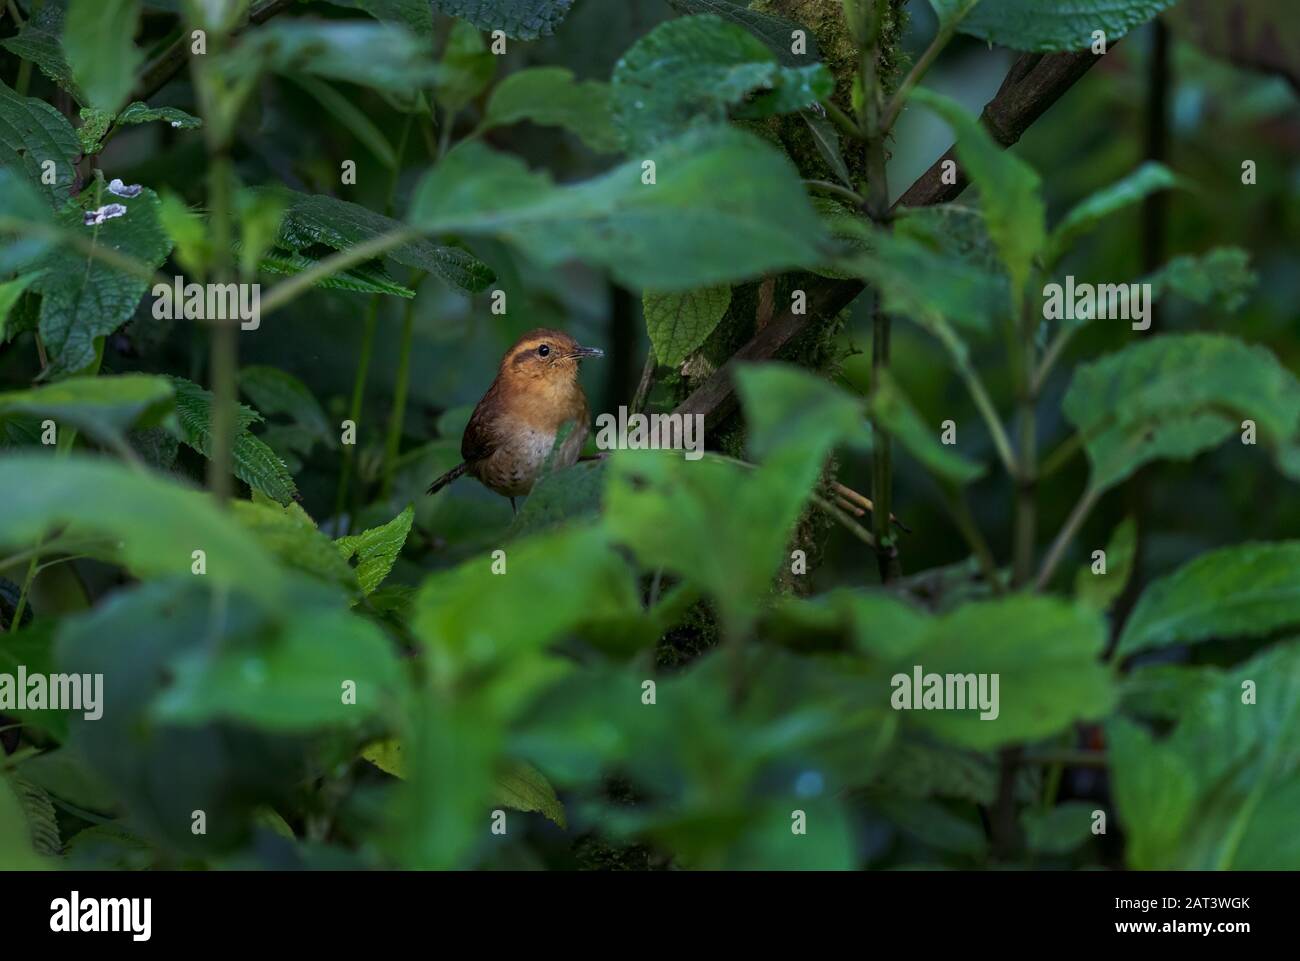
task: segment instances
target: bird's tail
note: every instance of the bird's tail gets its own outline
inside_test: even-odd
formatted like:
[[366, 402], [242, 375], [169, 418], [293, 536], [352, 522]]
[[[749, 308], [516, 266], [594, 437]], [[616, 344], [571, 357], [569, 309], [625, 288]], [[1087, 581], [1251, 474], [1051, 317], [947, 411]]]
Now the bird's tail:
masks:
[[431, 495], [437, 492], [464, 474], [468, 468], [468, 463], [463, 462], [442, 475], [433, 482], [427, 490], [427, 494]]

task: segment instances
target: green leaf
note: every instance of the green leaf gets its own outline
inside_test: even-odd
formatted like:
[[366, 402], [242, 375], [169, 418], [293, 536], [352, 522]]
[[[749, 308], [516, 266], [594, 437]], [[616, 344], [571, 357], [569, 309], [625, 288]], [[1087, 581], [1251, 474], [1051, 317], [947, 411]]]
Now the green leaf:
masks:
[[1046, 241], [1045, 212], [1038, 175], [1029, 165], [998, 145], [978, 120], [970, 116], [955, 100], [919, 88], [912, 93], [913, 99], [935, 111], [952, 127], [957, 138], [957, 157], [978, 190], [989, 233], [1007, 268], [1016, 302], [1022, 297], [1031, 265]]
[[862, 400], [803, 368], [783, 363], [739, 364], [735, 374], [736, 387], [746, 417], [748, 450], [756, 460], [765, 461], [770, 457], [783, 456], [785, 451], [808, 451], [811, 458], [844, 442], [863, 451], [870, 448], [870, 436]]
[[403, 26], [386, 22], [376, 23], [351, 20], [326, 22], [302, 18], [269, 22], [246, 33], [222, 61], [222, 68], [231, 79], [248, 81], [264, 70], [282, 73], [304, 73], [402, 94], [431, 85], [437, 78], [427, 39], [418, 38]]
[[135, 76], [144, 59], [143, 53], [134, 46], [133, 38], [140, 22], [140, 0], [70, 0], [62, 40], [63, 50], [76, 82], [85, 93], [90, 106], [114, 114], [127, 100], [135, 81]]
[[559, 800], [553, 787], [541, 772], [531, 765], [521, 761], [512, 761], [496, 778], [493, 790], [493, 802], [522, 812], [538, 812], [562, 828], [568, 828], [563, 805]]
[[261, 365], [248, 365], [239, 370], [239, 386], [262, 414], [286, 414], [297, 424], [305, 428], [317, 439], [326, 440], [332, 437], [332, 429], [324, 411], [307, 386], [299, 379], [277, 367]]
[[1076, 849], [1092, 836], [1093, 812], [1098, 806], [1094, 803], [1079, 801], [1068, 801], [1044, 812], [1033, 809], [1026, 811], [1024, 818], [1026, 844], [1031, 851], [1055, 855], [1066, 854]]
[[66, 527], [59, 537], [71, 541], [98, 538], [116, 545], [122, 563], [138, 577], [175, 573], [191, 577], [192, 551], [204, 550], [208, 581], [243, 588], [274, 603], [284, 590], [279, 568], [246, 532], [215, 507], [209, 494], [113, 462], [70, 453], [56, 458], [46, 453], [16, 453], [0, 456], [0, 489], [6, 490], [6, 510], [0, 513], [0, 544], [25, 549]]
[[1022, 51], [1051, 52], [1082, 50], [1093, 45], [1093, 31], [1102, 30], [1109, 45], [1174, 4], [1175, 0], [982, 0], [960, 23], [959, 31], [989, 42]]
[[[39, 618], [20, 629], [10, 629], [0, 635], [0, 671], [15, 676], [20, 667], [24, 667], [29, 675], [57, 673], [58, 669], [54, 654], [54, 633], [58, 622], [50, 618]], [[67, 741], [70, 710], [64, 709], [6, 707], [4, 714], [19, 720], [26, 727], [44, 731], [61, 743]], [[14, 594], [5, 598], [11, 606], [16, 600], [16, 589]]]
[[496, 73], [497, 57], [489, 52], [480, 32], [467, 22], [457, 21], [453, 26], [438, 66], [438, 79], [434, 92], [435, 100], [452, 114], [465, 106], [487, 88]]
[[643, 293], [643, 310], [647, 329], [657, 362], [664, 366], [675, 367], [702, 345], [726, 313], [731, 301], [731, 288], [727, 284], [690, 291], [666, 294]]
[[571, 131], [596, 153], [614, 153], [620, 148], [620, 138], [613, 124], [610, 85], [594, 81], [576, 82], [571, 71], [560, 67], [536, 67], [511, 74], [494, 87], [479, 129], [485, 130], [526, 120], [545, 126], [557, 126]]
[[107, 112], [90, 107], [84, 107], [79, 111], [82, 123], [77, 132], [81, 146], [82, 154], [87, 156], [99, 153], [103, 147], [103, 141], [112, 125], [115, 117], [111, 112]]
[[[784, 66], [805, 66], [820, 61], [820, 54], [814, 33], [787, 19], [726, 0], [668, 0], [669, 5], [681, 13], [688, 14], [712, 14], [743, 28], [762, 41]], [[807, 51], [801, 55], [793, 52], [793, 36], [795, 30], [804, 30]]]
[[124, 374], [114, 376], [78, 377], [24, 391], [0, 393], [0, 418], [20, 414], [52, 419], [62, 428], [76, 427], [100, 441], [120, 446], [125, 446], [125, 432], [132, 427], [145, 428], [159, 424], [172, 409], [174, 398], [171, 382], [167, 378], [140, 374]]
[[879, 374], [869, 407], [882, 427], [900, 442], [937, 479], [956, 485], [965, 485], [985, 474], [985, 466], [972, 461], [938, 441], [939, 425], [931, 426], [926, 424], [888, 371], [882, 369]]
[[[291, 202], [282, 222], [278, 244], [300, 250], [319, 243], [341, 251], [402, 227], [400, 222], [376, 213], [363, 206], [322, 195], [307, 195], [285, 191]], [[487, 288], [495, 278], [490, 268], [462, 248], [437, 245], [421, 238], [395, 248], [384, 255], [399, 264], [432, 273], [451, 285], [470, 292], [479, 292]]]
[[[930, 0], [931, 5], [935, 12], [941, 28], [946, 29], [961, 21], [980, 0]], [[996, 2], [996, 0], [986, 0], [986, 2]]]
[[35, 64], [45, 76], [62, 89], [68, 91], [78, 103], [86, 103], [86, 98], [74, 80], [62, 46], [62, 40], [68, 0], [46, 0], [32, 15], [16, 36], [0, 41], [0, 45], [15, 55]]
[[428, 0], [329, 0], [338, 5], [363, 10], [379, 20], [402, 24], [408, 28], [418, 37], [431, 36], [433, 29], [431, 6]]
[[843, 185], [851, 189], [855, 188], [852, 176], [844, 159], [841, 147], [839, 133], [832, 122], [809, 111], [801, 113], [808, 126], [815, 145], [819, 153], [830, 169]]
[[1094, 573], [1091, 561], [1078, 570], [1075, 580], [1075, 595], [1078, 600], [1101, 611], [1107, 610], [1122, 594], [1130, 578], [1135, 558], [1137, 541], [1135, 520], [1131, 515], [1115, 528], [1105, 548], [1104, 573]]
[[1203, 554], [1147, 587], [1127, 621], [1117, 647], [1117, 656], [1124, 657], [1152, 648], [1181, 643], [1195, 643], [1218, 638], [1263, 637], [1282, 629], [1300, 628], [1300, 541], [1271, 544], [1242, 544]]
[[[411, 299], [415, 297], [416, 291], [394, 280], [378, 260], [332, 274], [316, 282], [314, 286], [324, 289], [336, 289], [362, 293], [374, 293]], [[273, 248], [258, 261], [257, 269], [264, 273], [292, 276], [303, 272], [317, 265], [321, 260], [299, 252]]]
[[511, 39], [531, 40], [551, 35], [568, 13], [574, 0], [431, 0], [435, 11], [465, 20], [484, 31], [502, 30]]
[[[249, 425], [261, 419], [261, 414], [239, 404], [235, 418], [232, 454], [232, 472], [253, 489], [266, 495], [282, 505], [289, 504], [296, 492], [296, 486], [282, 460], [262, 441], [248, 431]], [[177, 438], [209, 459], [212, 455], [213, 438], [211, 425], [213, 398], [212, 393], [183, 378], [173, 377], [172, 382], [175, 388], [178, 420]]]
[[123, 108], [116, 118], [115, 123], [132, 125], [158, 121], [166, 122], [172, 127], [178, 129], [196, 129], [202, 126], [202, 120], [178, 108], [168, 106], [158, 107], [150, 107], [141, 101], [135, 101]]
[[[80, 138], [65, 117], [52, 106], [39, 99], [21, 96], [0, 81], [0, 166], [21, 175], [33, 188], [47, 198], [47, 204], [61, 205], [69, 198], [76, 175], [76, 163], [81, 154]], [[45, 184], [42, 178], [46, 161], [53, 161], [53, 183]]]
[[787, 157], [751, 135], [727, 127], [697, 130], [655, 150], [657, 183], [642, 183], [642, 162], [633, 160], [600, 177], [572, 186], [556, 187], [546, 174], [530, 172], [521, 161], [472, 141], [457, 146], [420, 182], [411, 208], [410, 221], [425, 231], [497, 236], [517, 246], [543, 266], [579, 259], [606, 266], [623, 283], [668, 293], [755, 276], [772, 269], [820, 263], [825, 234]]
[[1092, 485], [1100, 490], [1119, 482], [1143, 464], [1157, 458], [1187, 459], [1218, 444], [1239, 429], [1243, 418], [1256, 421], [1259, 442], [1272, 447], [1283, 471], [1291, 470], [1287, 457], [1300, 437], [1300, 382], [1263, 347], [1250, 346], [1229, 337], [1210, 334], [1170, 335], [1142, 340], [1097, 361], [1078, 367], [1063, 401], [1064, 416], [1086, 437], [1086, 449], [1093, 468]]
[[0, 776], [0, 871], [46, 870], [54, 866], [54, 862], [49, 861], [38, 853], [33, 842], [32, 830], [27, 819], [24, 802], [25, 793], [19, 790], [11, 776]]
[[1133, 722], [1118, 718], [1107, 725], [1113, 794], [1127, 840], [1126, 855], [1129, 867], [1140, 870], [1284, 870], [1300, 864], [1300, 843], [1294, 830], [1294, 809], [1300, 801], [1300, 642], [1293, 640], [1270, 649], [1219, 677], [1182, 706], [1178, 723], [1168, 737], [1159, 741]]
[[[37, 264], [42, 273], [32, 286], [42, 297], [39, 329], [49, 357], [51, 374], [65, 374], [83, 370], [96, 359], [96, 342], [129, 320], [149, 287], [149, 281], [66, 245], [52, 251]], [[152, 270], [158, 268], [171, 250], [171, 241], [159, 221], [159, 202], [155, 193], [147, 188], [134, 198], [117, 198], [93, 185], [82, 192], [78, 202], [58, 215], [58, 222], [67, 232], [79, 232], [92, 242], [133, 258]], [[125, 207], [127, 212], [95, 226], [84, 226], [83, 213], [113, 201]]]
[[752, 93], [759, 94], [744, 112], [751, 117], [798, 110], [830, 95], [835, 81], [820, 64], [794, 68], [781, 66], [764, 44], [743, 29], [709, 14], [666, 21], [636, 42], [616, 65], [611, 80], [614, 121], [629, 153], [650, 155], [653, 149], [693, 125], [725, 122], [730, 107], [741, 104]]
[[350, 97], [324, 81], [313, 77], [297, 74], [288, 78], [315, 100], [338, 121], [388, 169], [395, 170], [399, 164], [395, 149], [381, 129], [374, 123], [369, 114]]
[[548, 472], [538, 479], [514, 519], [509, 530], [510, 539], [532, 534], [585, 518], [599, 512], [605, 476], [604, 472], [606, 461], [602, 460], [580, 461], [564, 469]]
[[9, 342], [24, 329], [18, 321], [22, 314], [15, 318], [15, 322], [11, 324], [9, 318], [16, 304], [36, 278], [35, 274], [21, 274], [13, 280], [0, 283], [0, 343]]
[[335, 548], [345, 562], [355, 557], [357, 561], [356, 570], [357, 578], [364, 596], [371, 594], [390, 573], [409, 533], [414, 517], [414, 506], [408, 506], [390, 522], [377, 528], [369, 529], [359, 534], [342, 537], [334, 541]]
[[920, 668], [923, 675], [989, 675], [998, 677], [997, 718], [983, 719], [977, 706], [962, 710], [903, 710], [903, 722], [928, 731], [951, 743], [981, 749], [1050, 736], [1077, 722], [1102, 718], [1110, 711], [1116, 697], [1109, 670], [1098, 661], [1108, 638], [1100, 614], [1089, 608], [1048, 597], [1019, 595], [965, 604], [949, 614], [931, 620], [922, 641], [896, 664], [900, 672], [881, 684], [894, 688], [877, 696], [893, 699], [902, 695], [904, 677], [916, 705], [922, 692], [913, 689], [914, 670]]
[[1092, 194], [1073, 208], [1056, 226], [1050, 235], [1045, 256], [1046, 263], [1055, 263], [1078, 238], [1089, 232], [1111, 214], [1139, 202], [1156, 191], [1170, 189], [1183, 185], [1182, 181], [1161, 163], [1147, 162], [1125, 178]]
[[373, 622], [342, 610], [299, 610], [276, 636], [253, 643], [226, 644], [216, 654], [203, 650], [190, 651], [172, 661], [173, 682], [155, 703], [154, 716], [167, 723], [192, 724], [224, 718], [274, 731], [302, 731], [325, 727], [355, 727], [370, 717], [389, 713], [400, 696], [401, 670], [387, 637]]
[[237, 191], [234, 198], [239, 230], [238, 252], [240, 274], [246, 278], [255, 272], [263, 256], [274, 244], [288, 202], [284, 196], [272, 191], [249, 190], [245, 188]]
[[285, 507], [269, 501], [234, 501], [230, 506], [234, 517], [255, 536], [264, 548], [288, 566], [347, 590], [349, 596], [355, 597], [358, 591], [358, 578], [328, 537], [318, 530], [314, 522], [297, 503], [292, 503]]
[[964, 857], [982, 858], [987, 852], [988, 842], [976, 812], [970, 812], [964, 817], [954, 813], [941, 804], [913, 799], [889, 798], [881, 797], [874, 803], [888, 818], [923, 845]]
[[1174, 293], [1199, 305], [1213, 304], [1226, 312], [1234, 312], [1240, 308], [1256, 285], [1258, 278], [1249, 265], [1249, 254], [1240, 248], [1222, 247], [1213, 249], [1201, 255], [1184, 255], [1176, 257], [1143, 280], [1152, 285], [1152, 297], [1157, 298], [1169, 293]]

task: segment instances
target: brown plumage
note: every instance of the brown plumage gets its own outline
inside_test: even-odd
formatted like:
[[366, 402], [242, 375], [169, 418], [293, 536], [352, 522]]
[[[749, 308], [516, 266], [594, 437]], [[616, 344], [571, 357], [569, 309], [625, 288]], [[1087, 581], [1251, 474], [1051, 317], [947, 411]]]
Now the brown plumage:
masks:
[[555, 455], [553, 468], [571, 466], [578, 458], [589, 429], [590, 409], [577, 377], [581, 358], [604, 356], [599, 349], [583, 347], [564, 332], [538, 328], [521, 337], [503, 356], [498, 374], [474, 410], [463, 435], [461, 447], [463, 462], [434, 481], [427, 492], [432, 494], [467, 472], [493, 491], [511, 499], [528, 493], [542, 470], [559, 430], [568, 421], [574, 426]]

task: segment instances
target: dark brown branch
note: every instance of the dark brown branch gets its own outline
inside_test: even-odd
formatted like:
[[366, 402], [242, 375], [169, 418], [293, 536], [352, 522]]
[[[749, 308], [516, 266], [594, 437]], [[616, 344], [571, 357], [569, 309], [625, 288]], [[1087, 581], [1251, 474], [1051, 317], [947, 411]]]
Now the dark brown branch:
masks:
[[[807, 289], [806, 312], [798, 315], [788, 309], [761, 330], [677, 407], [673, 413], [706, 415], [706, 427], [713, 427], [735, 409], [736, 402], [730, 375], [736, 363], [772, 358], [811, 324], [835, 315], [859, 295], [865, 285], [859, 280], [823, 280]], [[1007, 148], [1017, 142], [1024, 132], [1100, 59], [1089, 51], [1058, 54], [1025, 54], [1014, 62], [996, 96], [985, 107], [980, 118], [997, 142]], [[969, 184], [958, 165], [956, 183], [947, 185], [942, 179], [944, 162], [956, 156], [951, 147], [899, 199], [892, 208], [929, 206], [954, 200]]]

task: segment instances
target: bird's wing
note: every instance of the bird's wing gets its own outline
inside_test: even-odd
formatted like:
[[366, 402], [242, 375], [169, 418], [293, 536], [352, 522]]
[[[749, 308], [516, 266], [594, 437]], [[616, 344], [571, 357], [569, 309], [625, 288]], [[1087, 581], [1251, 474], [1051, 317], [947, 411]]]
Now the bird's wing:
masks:
[[499, 382], [495, 381], [473, 411], [462, 438], [461, 453], [464, 462], [471, 464], [486, 459], [494, 453], [499, 444], [496, 412], [499, 404]]

